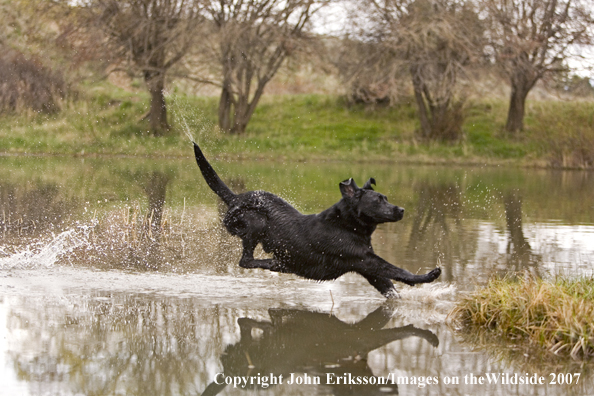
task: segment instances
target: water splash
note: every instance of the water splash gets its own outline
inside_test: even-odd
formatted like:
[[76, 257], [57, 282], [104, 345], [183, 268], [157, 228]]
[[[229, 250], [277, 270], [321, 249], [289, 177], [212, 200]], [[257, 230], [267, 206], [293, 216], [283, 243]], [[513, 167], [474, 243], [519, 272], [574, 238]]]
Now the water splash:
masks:
[[88, 239], [88, 229], [93, 226], [80, 225], [76, 227], [69, 229], [51, 237], [49, 240], [37, 241], [20, 248], [15, 252], [9, 253], [4, 250], [0, 251], [4, 257], [0, 257], [0, 270], [11, 269], [15, 268], [22, 269], [47, 268], [52, 266], [58, 261], [61, 256], [71, 253], [75, 249], [87, 243]]
[[184, 133], [188, 138], [190, 141], [194, 142], [196, 141], [192, 133], [185, 117], [186, 116], [182, 116], [181, 121], [183, 125], [183, 127], [182, 129]]
[[191, 107], [189, 103], [183, 103], [177, 98], [171, 95], [172, 101], [172, 106], [170, 106], [172, 113], [177, 120], [183, 132], [190, 141], [199, 143], [193, 133], [196, 130], [198, 139], [205, 136], [214, 129], [214, 124], [210, 121], [202, 110]]
[[400, 292], [403, 299], [411, 300], [421, 302], [426, 304], [431, 303], [436, 303], [454, 299], [457, 293], [457, 289], [455, 285], [441, 282], [433, 283], [417, 285], [414, 287], [404, 288]]
[[454, 306], [458, 292], [456, 285], [440, 282], [417, 285], [413, 287], [403, 287], [400, 291], [402, 305], [398, 310], [399, 317], [412, 323], [436, 324], [445, 323], [449, 313]]

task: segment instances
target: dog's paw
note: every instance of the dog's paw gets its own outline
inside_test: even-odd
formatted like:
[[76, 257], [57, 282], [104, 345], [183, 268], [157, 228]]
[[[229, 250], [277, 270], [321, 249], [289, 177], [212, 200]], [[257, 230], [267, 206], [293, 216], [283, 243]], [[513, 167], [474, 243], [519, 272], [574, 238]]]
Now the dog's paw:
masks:
[[391, 289], [383, 294], [384, 296], [385, 297], [390, 300], [396, 300], [401, 299], [401, 297], [399, 293], [394, 289]]
[[426, 340], [435, 348], [439, 346], [439, 338], [433, 333], [429, 331], [427, 331], [427, 334], [422, 337]]
[[427, 275], [433, 280], [437, 279], [441, 274], [441, 272], [442, 272], [440, 267], [436, 267], [436, 268], [430, 271]]

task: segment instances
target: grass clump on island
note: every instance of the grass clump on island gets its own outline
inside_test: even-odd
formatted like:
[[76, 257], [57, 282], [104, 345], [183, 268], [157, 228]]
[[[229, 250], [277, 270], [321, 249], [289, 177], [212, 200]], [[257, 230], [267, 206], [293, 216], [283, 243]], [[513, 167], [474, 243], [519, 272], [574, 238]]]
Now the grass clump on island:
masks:
[[558, 355], [570, 356], [575, 359], [584, 359], [594, 356], [594, 277], [582, 277], [573, 279], [558, 277], [548, 280], [534, 277], [527, 275], [491, 279], [486, 286], [479, 289], [464, 297], [450, 315], [461, 324], [464, 332], [483, 332], [494, 337], [505, 337], [506, 339], [525, 340], [545, 348]]

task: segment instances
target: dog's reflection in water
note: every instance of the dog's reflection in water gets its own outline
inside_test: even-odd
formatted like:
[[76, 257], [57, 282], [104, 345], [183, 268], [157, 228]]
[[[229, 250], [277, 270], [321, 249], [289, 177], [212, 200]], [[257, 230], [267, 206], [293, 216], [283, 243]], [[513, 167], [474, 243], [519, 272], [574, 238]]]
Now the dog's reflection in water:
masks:
[[334, 395], [375, 395], [398, 394], [398, 386], [382, 377], [375, 377], [367, 363], [368, 353], [393, 341], [416, 337], [424, 339], [434, 347], [439, 346], [439, 340], [434, 333], [410, 325], [394, 328], [383, 329], [394, 313], [393, 304], [384, 304], [357, 323], [347, 324], [331, 314], [292, 309], [269, 309], [270, 321], [259, 321], [248, 318], [238, 318], [241, 335], [240, 342], [228, 346], [220, 359], [224, 369], [206, 389], [202, 395], [215, 395], [228, 386], [234, 386], [232, 380], [241, 381], [244, 377], [248, 382], [234, 385], [242, 389], [267, 388], [280, 383], [316, 384], [316, 380]]

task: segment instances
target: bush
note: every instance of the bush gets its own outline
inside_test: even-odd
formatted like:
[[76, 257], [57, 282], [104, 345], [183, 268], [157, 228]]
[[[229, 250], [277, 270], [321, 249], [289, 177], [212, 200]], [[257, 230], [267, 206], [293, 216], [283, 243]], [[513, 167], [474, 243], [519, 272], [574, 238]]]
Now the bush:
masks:
[[20, 112], [26, 109], [31, 109], [37, 112], [52, 113], [59, 111], [59, 101], [65, 97], [66, 85], [62, 74], [51, 70], [43, 65], [38, 59], [28, 58], [22, 53], [13, 49], [0, 48], [0, 103], [0, 113], [15, 112]]
[[533, 120], [530, 128], [536, 140], [541, 142], [545, 151], [549, 153], [549, 162], [553, 167], [590, 169], [594, 167], [594, 103], [590, 101], [574, 101], [570, 102], [546, 102], [534, 104], [533, 114]]

